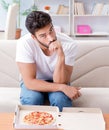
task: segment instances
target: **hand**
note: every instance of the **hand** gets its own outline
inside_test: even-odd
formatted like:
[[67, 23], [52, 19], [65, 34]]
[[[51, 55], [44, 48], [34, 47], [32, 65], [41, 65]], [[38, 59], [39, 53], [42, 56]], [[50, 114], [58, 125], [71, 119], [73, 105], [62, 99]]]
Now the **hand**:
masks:
[[59, 54], [57, 55], [63, 55], [63, 50], [61, 44], [57, 39], [56, 41], [52, 42], [49, 46], [49, 50], [51, 53], [56, 52]]
[[80, 87], [76, 87], [65, 85], [63, 86], [61, 87], [63, 88], [61, 88], [64, 93], [72, 100], [72, 99], [76, 99], [81, 96], [81, 94], [79, 90], [82, 89]]

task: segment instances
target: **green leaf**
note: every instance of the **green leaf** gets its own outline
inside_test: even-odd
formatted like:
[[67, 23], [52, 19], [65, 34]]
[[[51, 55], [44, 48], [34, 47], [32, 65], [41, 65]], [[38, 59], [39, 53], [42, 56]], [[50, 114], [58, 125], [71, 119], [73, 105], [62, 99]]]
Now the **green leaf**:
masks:
[[1, 0], [1, 4], [3, 8], [7, 11], [9, 6], [9, 3], [7, 3], [3, 0]]
[[21, 14], [25, 16], [27, 16], [30, 12], [38, 10], [38, 8], [35, 4], [32, 6], [28, 9], [27, 9], [22, 13]]

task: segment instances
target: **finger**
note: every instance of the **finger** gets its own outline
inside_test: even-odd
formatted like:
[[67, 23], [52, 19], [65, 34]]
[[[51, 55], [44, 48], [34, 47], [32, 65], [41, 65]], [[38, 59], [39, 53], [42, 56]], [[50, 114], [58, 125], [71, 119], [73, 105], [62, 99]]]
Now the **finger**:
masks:
[[54, 46], [54, 50], [58, 49], [58, 47], [56, 46]]
[[82, 95], [79, 91], [78, 95], [79, 93], [79, 97]]
[[79, 97], [75, 95], [72, 99], [74, 100], [78, 98]]
[[53, 43], [50, 47], [49, 45], [49, 50], [52, 51], [54, 51], [58, 49], [58, 47], [55, 43], [53, 46]]
[[76, 87], [77, 90], [80, 90], [82, 88], [80, 87]]
[[81, 94], [78, 90], [78, 93], [77, 94], [79, 98], [81, 96]]
[[81, 95], [80, 91], [79, 93], [78, 91], [73, 97], [73, 99], [76, 99], [80, 97]]

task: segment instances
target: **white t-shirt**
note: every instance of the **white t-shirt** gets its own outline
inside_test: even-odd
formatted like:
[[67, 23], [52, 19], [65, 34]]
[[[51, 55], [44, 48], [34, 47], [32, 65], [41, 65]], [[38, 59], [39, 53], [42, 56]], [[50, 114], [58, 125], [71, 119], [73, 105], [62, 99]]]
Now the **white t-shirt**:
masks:
[[[36, 63], [37, 71], [36, 78], [44, 80], [52, 80], [53, 78], [53, 74], [55, 66], [57, 61], [57, 57], [56, 53], [50, 56], [46, 56], [43, 52], [39, 46], [39, 45], [31, 36], [31, 34], [26, 34], [26, 35], [19, 39], [17, 44], [16, 59], [17, 62], [28, 63]], [[77, 45], [73, 40], [73, 39], [66, 35], [62, 33], [57, 33], [57, 35], [56, 35], [58, 40], [61, 41], [61, 42], [65, 56], [65, 64], [68, 65], [73, 66], [77, 50]]]

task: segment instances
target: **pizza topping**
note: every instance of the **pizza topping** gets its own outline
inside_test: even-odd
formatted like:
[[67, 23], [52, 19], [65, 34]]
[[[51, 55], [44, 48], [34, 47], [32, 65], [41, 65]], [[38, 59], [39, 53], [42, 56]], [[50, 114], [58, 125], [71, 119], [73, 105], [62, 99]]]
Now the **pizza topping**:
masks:
[[34, 111], [36, 112], [32, 112], [27, 115], [24, 116], [23, 121], [28, 124], [32, 124], [43, 125], [52, 123], [54, 119], [52, 115], [52, 114], [45, 112], [38, 112]]

